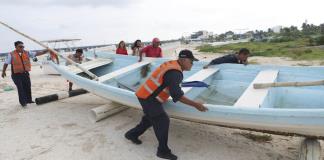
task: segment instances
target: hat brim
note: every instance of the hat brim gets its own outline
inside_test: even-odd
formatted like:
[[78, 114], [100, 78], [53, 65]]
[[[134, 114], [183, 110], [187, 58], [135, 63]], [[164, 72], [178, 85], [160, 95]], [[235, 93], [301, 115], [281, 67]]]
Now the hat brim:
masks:
[[199, 59], [198, 59], [194, 57], [194, 58], [191, 59], [194, 61], [199, 61]]

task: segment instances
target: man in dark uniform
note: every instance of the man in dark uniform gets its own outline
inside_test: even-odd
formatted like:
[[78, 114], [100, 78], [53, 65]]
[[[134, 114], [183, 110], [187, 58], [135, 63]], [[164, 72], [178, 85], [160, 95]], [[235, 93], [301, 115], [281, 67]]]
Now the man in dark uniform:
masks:
[[15, 50], [8, 54], [6, 61], [3, 66], [2, 77], [4, 78], [6, 75], [6, 71], [8, 64], [11, 64], [11, 72], [12, 72], [11, 76], [16, 86], [18, 91], [19, 101], [22, 107], [24, 107], [29, 103], [34, 103], [33, 99], [32, 101], [31, 85], [29, 72], [31, 68], [30, 58], [34, 58], [37, 56], [42, 55], [48, 52], [47, 50], [36, 52], [25, 51], [23, 42], [19, 41], [17, 41], [13, 44], [15, 45]]
[[[191, 51], [187, 50], [182, 50], [179, 54], [178, 60], [170, 61], [166, 62], [156, 69], [152, 74], [149, 79], [156, 78], [155, 75], [161, 75], [161, 73], [164, 73], [160, 78], [161, 81], [157, 82], [157, 79], [155, 82], [160, 84], [155, 85], [147, 81], [144, 83], [136, 93], [136, 94], [143, 109], [144, 115], [140, 123], [134, 128], [128, 131], [125, 135], [126, 138], [136, 144], [141, 144], [142, 142], [137, 138], [141, 135], [152, 125], [157, 139], [159, 143], [158, 149], [156, 155], [161, 158], [174, 160], [178, 159], [176, 155], [172, 154], [167, 144], [168, 142], [169, 118], [162, 105], [167, 100], [170, 95], [175, 103], [178, 101], [193, 107], [202, 112], [209, 110], [200, 103], [198, 103], [189, 99], [184, 96], [184, 93], [181, 89], [180, 84], [183, 79], [183, 75], [182, 71], [190, 71], [194, 61], [198, 61], [194, 57]], [[165, 91], [168, 87], [168, 95], [163, 97], [161, 93]], [[153, 92], [148, 94], [148, 90], [150, 90]], [[147, 87], [152, 88], [147, 90], [147, 88]]]
[[204, 66], [204, 69], [208, 68], [209, 66], [214, 65], [225, 63], [229, 63], [244, 64], [246, 65], [248, 62], [247, 60], [250, 54], [250, 51], [248, 49], [244, 48], [241, 48], [238, 53], [234, 54], [225, 55], [225, 56], [217, 58], [211, 61], [208, 65]]

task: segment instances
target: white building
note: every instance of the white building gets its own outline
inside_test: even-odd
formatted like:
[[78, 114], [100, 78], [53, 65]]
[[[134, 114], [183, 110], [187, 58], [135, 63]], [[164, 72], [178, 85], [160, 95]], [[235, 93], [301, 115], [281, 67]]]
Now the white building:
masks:
[[275, 26], [270, 29], [275, 33], [280, 33], [280, 31], [282, 28], [282, 26]]

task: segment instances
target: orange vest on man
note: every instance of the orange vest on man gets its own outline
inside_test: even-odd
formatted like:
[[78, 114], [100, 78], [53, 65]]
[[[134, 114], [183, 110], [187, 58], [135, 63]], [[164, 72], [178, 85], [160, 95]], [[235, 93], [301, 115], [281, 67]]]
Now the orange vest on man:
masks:
[[[170, 70], [177, 70], [181, 72], [182, 72], [181, 66], [178, 64], [177, 60], [173, 60], [164, 63], [157, 68], [146, 81], [145, 83], [141, 85], [139, 89], [137, 90], [136, 95], [137, 97], [142, 99], [146, 99], [157, 89], [163, 84], [163, 77], [166, 72]], [[170, 96], [169, 93], [169, 88], [167, 87], [161, 91], [156, 97], [157, 100], [162, 103], [167, 101]]]
[[13, 73], [22, 73], [27, 72], [31, 70], [31, 65], [28, 53], [25, 50], [20, 56], [19, 54], [16, 50], [10, 53], [12, 58], [11, 64], [12, 64]]

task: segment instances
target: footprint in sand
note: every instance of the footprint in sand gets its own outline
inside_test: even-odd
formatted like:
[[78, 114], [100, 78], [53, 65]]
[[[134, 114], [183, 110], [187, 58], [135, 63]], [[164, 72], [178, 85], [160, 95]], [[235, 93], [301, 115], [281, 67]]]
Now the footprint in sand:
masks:
[[68, 124], [63, 124], [62, 127], [66, 129], [67, 129], [78, 126], [77, 124], [73, 123], [66, 123]]

